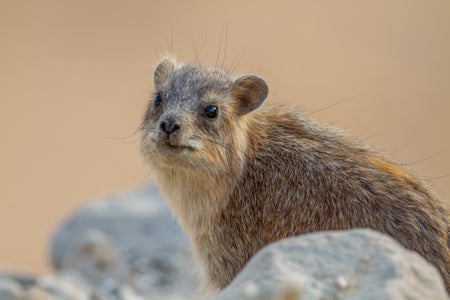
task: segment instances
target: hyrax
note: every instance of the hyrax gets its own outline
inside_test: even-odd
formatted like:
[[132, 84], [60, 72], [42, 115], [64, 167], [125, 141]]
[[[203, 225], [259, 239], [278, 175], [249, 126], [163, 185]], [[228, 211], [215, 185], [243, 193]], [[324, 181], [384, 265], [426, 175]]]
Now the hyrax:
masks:
[[286, 237], [322, 230], [337, 230], [367, 227], [390, 235], [404, 246], [421, 254], [440, 271], [449, 291], [450, 287], [449, 268], [450, 264], [448, 212], [428, 187], [389, 158], [334, 128], [315, 123], [294, 110], [277, 106], [261, 107], [268, 94], [268, 85], [258, 76], [244, 76], [236, 78], [214, 68], [204, 68], [197, 64], [176, 65], [171, 59], [166, 58], [160, 62], [154, 73], [155, 93], [142, 122], [141, 152], [154, 173], [160, 188], [175, 216], [190, 238], [194, 253], [204, 272], [202, 287], [215, 290], [224, 288], [242, 268], [253, 254], [267, 244]]

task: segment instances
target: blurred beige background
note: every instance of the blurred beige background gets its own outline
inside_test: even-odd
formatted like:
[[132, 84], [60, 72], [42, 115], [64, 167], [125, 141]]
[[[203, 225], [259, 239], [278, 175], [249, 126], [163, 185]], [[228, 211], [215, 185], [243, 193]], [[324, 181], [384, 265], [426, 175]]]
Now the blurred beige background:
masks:
[[0, 0], [0, 238], [0, 268], [18, 268], [40, 273], [50, 270], [46, 258], [47, 242], [53, 228], [75, 208], [93, 197], [137, 186], [147, 179], [149, 172], [144, 166], [138, 151], [138, 135], [133, 135], [139, 124], [151, 91], [153, 69], [162, 55], [173, 54], [179, 61], [194, 60], [197, 52], [203, 65], [214, 65], [217, 57], [228, 68], [238, 61], [236, 73], [256, 73], [265, 78], [271, 87], [269, 101], [290, 104], [309, 112], [317, 111], [314, 117], [343, 128], [393, 155], [430, 180], [446, 201], [450, 201], [450, 177], [445, 175], [450, 173], [450, 1], [394, 0], [362, 1], [124, 1], [105, 0], [11, 1]]

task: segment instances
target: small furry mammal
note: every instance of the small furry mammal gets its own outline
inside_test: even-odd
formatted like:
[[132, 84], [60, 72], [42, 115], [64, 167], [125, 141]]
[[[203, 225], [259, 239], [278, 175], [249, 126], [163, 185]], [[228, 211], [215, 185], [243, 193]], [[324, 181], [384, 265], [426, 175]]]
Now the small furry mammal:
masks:
[[448, 212], [426, 185], [390, 159], [362, 143], [347, 136], [334, 128], [315, 123], [298, 112], [278, 106], [260, 107], [268, 95], [268, 85], [258, 76], [245, 76], [234, 78], [222, 71], [193, 64], [178, 65], [168, 57], [159, 63], [154, 74], [155, 95], [146, 112], [141, 128], [142, 133], [141, 152], [155, 174], [159, 186], [171, 209], [190, 238], [194, 254], [204, 270], [203, 288], [217, 290], [226, 287], [254, 253], [267, 244], [283, 238], [309, 232], [367, 227], [389, 234], [404, 246], [421, 254], [440, 271], [450, 292], [450, 264]]

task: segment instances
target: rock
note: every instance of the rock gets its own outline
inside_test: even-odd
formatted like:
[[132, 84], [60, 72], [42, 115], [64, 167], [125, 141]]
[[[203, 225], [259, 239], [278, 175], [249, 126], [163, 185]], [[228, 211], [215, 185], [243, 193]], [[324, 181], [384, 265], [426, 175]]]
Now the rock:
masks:
[[10, 271], [0, 271], [0, 281], [5, 280], [11, 280], [19, 284], [23, 289], [27, 289], [32, 286], [36, 283], [36, 279], [35, 276], [19, 271], [14, 271], [8, 270]]
[[0, 280], [0, 299], [3, 300], [24, 300], [24, 291], [19, 283], [11, 279], [3, 278], [1, 279]]
[[28, 291], [27, 291], [25, 299], [28, 300], [53, 300], [54, 298], [51, 294], [39, 287], [35, 286]]
[[37, 281], [36, 286], [32, 289], [33, 295], [36, 295], [46, 300], [45, 296], [50, 296], [49, 300], [50, 299], [67, 300], [89, 300], [90, 288], [84, 281], [77, 277], [68, 273], [66, 274], [60, 274], [43, 276]]
[[137, 190], [97, 199], [88, 203], [69, 216], [63, 224], [55, 230], [51, 240], [51, 260], [53, 265], [59, 272], [71, 274], [80, 278], [94, 291], [109, 286], [119, 287], [126, 284], [139, 295], [144, 296], [149, 299], [185, 299], [196, 292], [198, 280], [187, 239], [168, 210], [164, 201], [154, 186], [147, 186]]
[[441, 277], [437, 270], [423, 258], [416, 253], [404, 248], [390, 237], [368, 229], [357, 229], [359, 230], [321, 232], [308, 234], [279, 241], [264, 248], [255, 255], [227, 288], [211, 298], [215, 300], [248, 299], [310, 299], [344, 299], [348, 300], [365, 299], [394, 299], [398, 300], [407, 299], [449, 299]]
[[128, 286], [124, 285], [120, 286], [118, 286], [111, 290], [105, 289], [99, 289], [93, 293], [90, 299], [101, 300], [110, 300], [114, 299], [121, 300], [144, 300], [144, 298], [136, 294], [136, 293], [133, 289]]
[[4, 270], [0, 271], [0, 281], [5, 280], [11, 280], [19, 284], [23, 289], [27, 289], [32, 286], [36, 283], [36, 280], [35, 276], [27, 274], [26, 273], [22, 271], [12, 270]]
[[144, 298], [135, 293], [133, 288], [125, 284], [119, 282], [105, 280], [101, 285], [93, 287], [92, 285], [87, 284], [85, 278], [78, 277], [79, 274], [67, 273], [58, 273], [60, 274], [46, 276], [42, 277], [33, 288], [28, 291], [26, 300], [144, 300]]
[[94, 230], [90, 230], [77, 241], [71, 250], [64, 268], [72, 273], [78, 273], [78, 276], [85, 278], [89, 278], [90, 283], [93, 285], [100, 285], [105, 281], [128, 282], [128, 267], [126, 263], [113, 246], [111, 242], [106, 235], [102, 232]]

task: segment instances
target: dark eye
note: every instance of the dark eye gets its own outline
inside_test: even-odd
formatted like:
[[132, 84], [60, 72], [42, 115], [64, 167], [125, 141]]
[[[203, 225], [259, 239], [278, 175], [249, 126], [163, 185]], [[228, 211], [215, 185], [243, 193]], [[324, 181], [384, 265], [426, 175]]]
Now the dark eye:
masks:
[[156, 107], [160, 105], [162, 101], [161, 95], [160, 94], [156, 94], [154, 98], [154, 106]]
[[211, 106], [207, 106], [204, 110], [204, 112], [207, 117], [212, 119], [217, 117], [218, 113], [218, 107], [213, 105], [209, 105]]

